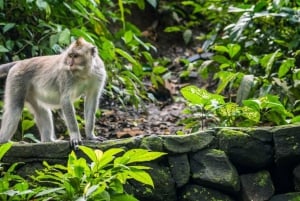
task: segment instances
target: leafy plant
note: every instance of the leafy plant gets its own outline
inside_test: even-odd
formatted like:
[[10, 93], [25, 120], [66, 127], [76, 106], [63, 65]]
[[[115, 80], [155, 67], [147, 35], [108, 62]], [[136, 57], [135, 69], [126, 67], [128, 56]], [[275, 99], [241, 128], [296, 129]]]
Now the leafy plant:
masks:
[[286, 110], [284, 106], [279, 100], [279, 96], [268, 95], [255, 99], [251, 99], [243, 100], [241, 105], [231, 102], [225, 102], [224, 97], [216, 94], [209, 93], [205, 89], [201, 89], [195, 86], [188, 86], [181, 89], [181, 93], [188, 103], [188, 107], [183, 111], [191, 116], [180, 122], [185, 124], [186, 128], [193, 128], [193, 131], [197, 131], [200, 127], [199, 123], [201, 122], [201, 128], [203, 129], [206, 121], [213, 122], [213, 125], [220, 126], [253, 126], [267, 123], [272, 123], [276, 125], [288, 124], [290, 121], [294, 122], [298, 121], [298, 117], [294, 119], [294, 115]]
[[[192, 86], [188, 86], [181, 89], [181, 92], [183, 96], [188, 102], [189, 103], [188, 108], [186, 108], [184, 112], [187, 114], [193, 114], [192, 118], [185, 119], [185, 120], [180, 122], [186, 124], [186, 128], [193, 128], [193, 131], [199, 130], [199, 128], [204, 128], [206, 120], [207, 120], [214, 117], [214, 113], [219, 106], [224, 103], [224, 97], [223, 97], [219, 95], [210, 93], [203, 89], [190, 85]], [[213, 122], [215, 121], [213, 118]]]
[[[149, 167], [142, 165], [137, 165], [136, 163], [154, 160], [164, 155], [164, 153], [158, 152], [152, 152], [142, 149], [134, 149], [127, 151], [122, 155], [120, 155], [125, 149], [117, 148], [110, 149], [104, 152], [100, 150], [94, 150], [88, 147], [80, 146], [80, 150], [92, 161], [89, 163], [83, 158], [78, 158], [73, 151], [69, 156], [68, 162], [67, 166], [59, 165], [50, 165], [45, 162], [44, 164], [46, 168], [41, 171], [37, 171], [37, 176], [33, 178], [37, 183], [37, 185], [41, 185], [46, 188], [35, 196], [38, 197], [45, 197], [57, 200], [61, 199], [66, 200], [126, 200], [131, 201], [138, 200], [131, 195], [127, 194], [123, 187], [128, 179], [133, 179], [146, 185], [154, 187], [153, 181], [150, 176], [145, 170], [149, 169]], [[49, 184], [54, 187], [49, 188]]]
[[271, 95], [267, 95], [256, 99], [245, 100], [244, 99], [243, 104], [257, 111], [261, 114], [261, 121], [264, 122], [272, 122], [278, 125], [288, 124], [287, 118], [291, 118], [294, 116], [289, 112], [287, 111], [283, 105], [279, 100], [278, 96]]
[[[0, 171], [1, 175], [0, 180], [0, 199], [4, 201], [19, 200], [29, 200], [34, 196], [35, 192], [34, 190], [30, 189], [30, 183], [20, 176], [14, 173], [15, 169], [19, 163], [15, 163], [11, 165], [6, 171], [4, 167], [4, 163], [0, 162]], [[12, 143], [5, 143], [0, 146], [0, 161], [8, 150], [12, 147]]]

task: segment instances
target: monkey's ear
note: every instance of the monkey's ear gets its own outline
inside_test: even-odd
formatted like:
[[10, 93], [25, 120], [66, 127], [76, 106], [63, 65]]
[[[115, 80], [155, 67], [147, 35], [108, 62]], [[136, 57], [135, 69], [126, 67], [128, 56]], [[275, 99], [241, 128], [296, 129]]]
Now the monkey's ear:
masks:
[[91, 54], [92, 56], [96, 56], [98, 53], [97, 49], [94, 45], [91, 49]]
[[76, 41], [76, 44], [75, 42], [76, 46], [80, 46], [84, 44], [85, 42], [84, 38], [83, 37], [79, 37]]

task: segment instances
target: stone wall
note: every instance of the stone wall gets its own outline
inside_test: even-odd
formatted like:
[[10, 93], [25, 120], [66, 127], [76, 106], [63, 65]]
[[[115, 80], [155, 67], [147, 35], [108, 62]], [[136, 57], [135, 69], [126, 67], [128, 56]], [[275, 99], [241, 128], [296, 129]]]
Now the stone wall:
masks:
[[[104, 150], [114, 147], [123, 147], [127, 149], [142, 147], [155, 151], [168, 152], [166, 156], [148, 164], [152, 169], [150, 173], [154, 181], [155, 189], [143, 186], [138, 183], [132, 182], [126, 187], [128, 191], [133, 193], [142, 201], [207, 201], [222, 200], [262, 201], [266, 200], [277, 201], [300, 200], [300, 125], [269, 128], [253, 128], [249, 129], [235, 128], [218, 128], [189, 135], [175, 136], [159, 136], [155, 135], [107, 141], [102, 143], [84, 142], [86, 146]], [[68, 141], [58, 143], [24, 144], [14, 145], [4, 158], [4, 162], [26, 162], [18, 170], [20, 174], [27, 175], [33, 173], [34, 169], [42, 167], [41, 163], [45, 160], [51, 163], [65, 163], [70, 151]]]

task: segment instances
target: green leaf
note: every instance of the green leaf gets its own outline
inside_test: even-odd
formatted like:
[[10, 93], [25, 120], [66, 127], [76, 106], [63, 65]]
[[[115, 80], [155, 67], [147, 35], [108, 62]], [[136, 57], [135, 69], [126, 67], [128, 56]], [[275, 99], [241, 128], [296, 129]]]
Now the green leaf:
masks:
[[153, 73], [156, 74], [160, 75], [161, 74], [165, 73], [168, 69], [166, 67], [160, 66], [155, 66], [153, 69]]
[[137, 6], [138, 4], [139, 9], [142, 9], [142, 11], [145, 7], [145, 1], [143, 0], [136, 0]]
[[242, 101], [248, 98], [249, 95], [251, 91], [252, 87], [254, 83], [254, 76], [252, 75], [244, 75], [237, 92], [237, 96], [236, 101], [240, 106], [242, 102]]
[[192, 30], [188, 29], [183, 32], [183, 37], [185, 44], [189, 44], [187, 43], [191, 42], [192, 38], [193, 35]]
[[218, 115], [219, 113], [222, 117], [226, 117], [228, 118], [234, 116], [235, 116], [235, 115], [237, 112], [239, 108], [239, 107], [236, 103], [228, 102], [230, 103], [226, 103], [216, 111], [218, 111]]
[[58, 41], [60, 45], [68, 45], [70, 42], [70, 30], [66, 28], [67, 29], [65, 29], [61, 32], [59, 36]]
[[1, 145], [0, 146], [0, 161], [2, 159], [5, 154], [11, 147], [13, 143], [9, 142]]
[[[51, 195], [53, 193], [59, 192], [65, 188], [62, 187], [59, 187], [55, 188], [48, 188], [42, 191], [35, 195], [35, 197], [39, 197], [47, 195]], [[49, 197], [51, 196], [46, 196]]]
[[157, 1], [159, 0], [147, 0], [147, 1], [153, 8], [157, 8], [157, 4], [158, 2]]
[[279, 58], [282, 54], [279, 49], [278, 50], [271, 54], [268, 54], [264, 56], [261, 60], [261, 65], [265, 68], [266, 76], [269, 77], [272, 72], [273, 65], [277, 58]]
[[180, 90], [185, 99], [190, 102], [190, 103], [204, 106], [211, 103], [212, 100], [214, 100], [218, 102], [219, 103], [223, 103], [224, 101], [224, 97], [216, 94], [212, 94], [208, 92], [204, 89], [201, 89], [196, 86], [191, 85], [185, 87]]
[[248, 119], [255, 122], [256, 123], [258, 123], [260, 120], [260, 113], [259, 111], [249, 107], [245, 106], [243, 107], [241, 107], [242, 115], [243, 116]]
[[219, 94], [227, 87], [230, 82], [232, 82], [238, 77], [239, 73], [234, 73], [227, 71], [221, 71], [217, 73], [216, 73], [214, 78], [219, 78], [220, 80], [220, 82], [216, 90], [216, 93]]
[[125, 32], [124, 37], [122, 37], [122, 38], [126, 44], [132, 41], [133, 37], [133, 33], [130, 29], [130, 31]]
[[2, 45], [0, 45], [0, 53], [5, 53], [10, 51]]
[[[293, 119], [292, 117], [291, 123], [299, 123], [300, 121], [300, 115], [297, 116], [296, 115]], [[0, 159], [1, 159], [1, 158], [0, 157]]]
[[138, 169], [130, 168], [130, 170], [128, 172], [129, 176], [136, 180], [137, 181], [138, 181], [144, 184], [149, 185], [152, 187], [154, 187], [153, 181], [150, 175], [146, 172], [142, 170]]
[[285, 60], [284, 60], [280, 66], [278, 73], [279, 78], [281, 78], [287, 74], [291, 68], [295, 66], [295, 59], [293, 58], [289, 58]]
[[139, 200], [132, 196], [133, 195], [125, 194], [120, 194], [122, 195], [116, 194], [118, 195], [111, 195], [111, 196], [110, 200], [113, 201], [139, 201]]
[[24, 119], [26, 120], [22, 120], [22, 131], [23, 133], [34, 126], [35, 125], [35, 121], [34, 120], [30, 120]]
[[140, 63], [131, 56], [130, 54], [123, 50], [119, 48], [115, 48], [115, 52], [117, 53], [126, 59], [131, 63], [134, 65], [139, 66], [140, 66]]
[[149, 151], [145, 149], [132, 149], [128, 151], [121, 157], [119, 157], [125, 160], [120, 160], [126, 164], [137, 162], [144, 162], [154, 160], [166, 154], [167, 153], [159, 152], [155, 152]]
[[91, 148], [84, 146], [79, 146], [79, 149], [85, 153], [85, 155], [87, 155], [93, 162], [97, 162], [97, 156], [94, 150]]
[[222, 55], [216, 55], [212, 57], [213, 60], [221, 64], [227, 64], [231, 65], [232, 63], [229, 59]]
[[237, 55], [238, 54], [241, 48], [241, 46], [237, 44], [229, 44], [227, 45], [228, 49], [228, 53], [230, 57], [230, 58], [234, 58], [236, 54]]
[[3, 10], [4, 6], [4, 0], [0, 0], [0, 10]]
[[227, 53], [229, 52], [228, 48], [225, 46], [220, 46], [216, 45], [216, 47], [215, 45], [213, 49], [218, 52]]
[[166, 28], [165, 27], [164, 32], [178, 32], [182, 31], [182, 27], [178, 26], [171, 26]]
[[124, 149], [120, 148], [112, 148], [108, 150], [104, 152], [104, 153], [99, 164], [99, 168], [102, 168], [103, 167], [115, 159], [115, 155], [119, 153], [124, 151]]
[[3, 33], [5, 33], [11, 29], [15, 27], [16, 24], [14, 23], [9, 23], [5, 24], [5, 26], [3, 28]]
[[243, 100], [242, 102], [244, 106], [247, 106], [257, 111], [260, 111], [261, 109], [261, 101], [257, 99], [251, 99], [247, 100]]

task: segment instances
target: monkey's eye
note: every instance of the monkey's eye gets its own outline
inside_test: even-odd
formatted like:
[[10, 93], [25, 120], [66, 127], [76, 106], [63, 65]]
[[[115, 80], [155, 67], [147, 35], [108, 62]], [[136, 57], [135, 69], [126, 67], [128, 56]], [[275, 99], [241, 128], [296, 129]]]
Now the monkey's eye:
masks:
[[70, 53], [69, 56], [71, 58], [75, 58], [79, 57], [79, 54], [74, 53]]

